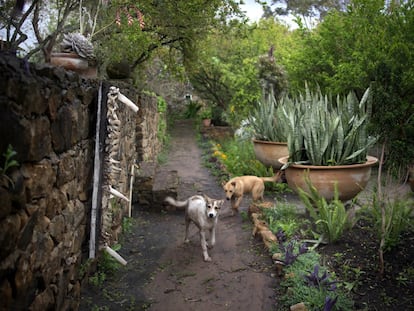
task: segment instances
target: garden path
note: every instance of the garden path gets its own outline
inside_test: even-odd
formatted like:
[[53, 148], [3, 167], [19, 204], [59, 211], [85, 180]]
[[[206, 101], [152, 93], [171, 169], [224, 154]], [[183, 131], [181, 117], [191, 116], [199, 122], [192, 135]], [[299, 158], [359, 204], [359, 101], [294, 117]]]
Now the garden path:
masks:
[[[276, 283], [273, 273], [270, 256], [264, 250], [261, 242], [252, 237], [250, 221], [240, 215], [230, 216], [229, 202], [225, 201], [225, 206], [219, 219], [215, 247], [209, 251], [212, 262], [203, 262], [198, 233], [194, 225], [190, 226], [190, 244], [183, 245], [184, 231], [184, 211], [162, 213], [134, 212], [134, 223], [130, 233], [126, 234], [119, 252], [129, 263], [105, 281], [101, 287], [89, 286], [83, 290], [82, 300], [80, 310], [135, 310], [174, 311], [195, 310], [199, 311], [230, 310], [248, 311], [253, 310], [274, 310], [276, 305], [274, 288]], [[171, 144], [167, 163], [160, 168], [167, 170], [176, 170], [180, 179], [178, 191], [178, 199], [184, 199], [198, 193], [204, 193], [215, 198], [224, 198], [223, 190], [216, 180], [202, 164], [202, 153], [196, 142], [196, 132], [191, 120], [179, 120], [174, 124], [171, 134]], [[249, 199], [245, 197], [240, 210], [247, 210]]]

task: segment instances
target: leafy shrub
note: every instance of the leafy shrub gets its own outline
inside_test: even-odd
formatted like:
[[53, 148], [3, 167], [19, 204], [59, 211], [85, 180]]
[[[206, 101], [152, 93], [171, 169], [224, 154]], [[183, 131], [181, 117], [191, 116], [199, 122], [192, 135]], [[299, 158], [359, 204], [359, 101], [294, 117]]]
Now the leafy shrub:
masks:
[[[320, 255], [311, 249], [309, 251], [298, 257], [294, 263], [285, 267], [285, 277], [281, 282], [281, 287], [286, 289], [286, 294], [281, 297], [280, 301], [284, 306], [283, 310], [298, 302], [304, 302], [308, 310], [332, 310], [326, 307], [331, 306], [333, 310], [353, 310], [353, 302], [348, 296], [346, 292], [339, 287], [333, 287], [330, 285], [338, 283], [323, 267], [319, 267]], [[313, 286], [318, 283], [323, 286]], [[303, 271], [308, 271], [306, 275]], [[336, 300], [335, 304], [332, 300]], [[320, 276], [319, 272], [323, 273]]]
[[[263, 176], [273, 176], [274, 174], [272, 168], [267, 168], [255, 158], [252, 141], [229, 139], [221, 142], [221, 144], [213, 144], [212, 151], [215, 158], [222, 163], [229, 177], [246, 175]], [[278, 193], [288, 191], [288, 185], [281, 183], [266, 183], [266, 187], [267, 189]]]
[[219, 159], [224, 165], [228, 173], [232, 176], [252, 175], [261, 176], [269, 176], [273, 175], [272, 171], [264, 166], [258, 161], [256, 159], [254, 153], [253, 146], [251, 142], [245, 141], [239, 141], [232, 139], [224, 141], [220, 144], [215, 144], [213, 147], [213, 155]]
[[[89, 277], [89, 281], [92, 285], [96, 286], [100, 286], [104, 283], [107, 278], [107, 275], [110, 275], [115, 273], [121, 266], [121, 265], [116, 259], [111, 256], [106, 252], [103, 252], [99, 258], [98, 264], [97, 266], [97, 270], [93, 275]], [[113, 250], [117, 251], [121, 248], [121, 244], [116, 244], [112, 246]]]
[[309, 193], [299, 188], [299, 195], [307, 210], [314, 221], [323, 237], [323, 240], [330, 243], [337, 241], [342, 235], [344, 231], [352, 226], [351, 218], [345, 207], [344, 203], [338, 198], [339, 194], [338, 193], [337, 185], [335, 183], [334, 195], [334, 199], [328, 202], [323, 196], [321, 196], [311, 182], [308, 175], [306, 175], [305, 180], [309, 189]]
[[169, 135], [167, 132], [167, 123], [165, 115], [167, 108], [167, 104], [163, 97], [159, 96], [157, 96], [157, 108], [160, 115], [157, 132], [157, 136], [159, 141], [163, 146], [167, 144], [169, 140]]
[[184, 117], [186, 119], [191, 119], [196, 117], [199, 110], [201, 109], [202, 105], [196, 101], [190, 101], [186, 107], [183, 118]]
[[[393, 200], [389, 199], [385, 200], [378, 200], [376, 195], [373, 195], [372, 206], [372, 214], [375, 223], [375, 227], [379, 237], [384, 235], [385, 239], [384, 251], [389, 250], [399, 244], [403, 233], [410, 230], [414, 230], [414, 225], [413, 202], [409, 200], [397, 199]], [[382, 221], [381, 204], [383, 204], [385, 209], [385, 224], [384, 228], [385, 232], [383, 232]]]
[[276, 234], [281, 231], [285, 234], [287, 239], [290, 239], [299, 229], [302, 223], [300, 219], [297, 214], [296, 207], [288, 203], [276, 202], [275, 206], [270, 208], [266, 208], [262, 210], [262, 214], [264, 219], [268, 224], [271, 231]]

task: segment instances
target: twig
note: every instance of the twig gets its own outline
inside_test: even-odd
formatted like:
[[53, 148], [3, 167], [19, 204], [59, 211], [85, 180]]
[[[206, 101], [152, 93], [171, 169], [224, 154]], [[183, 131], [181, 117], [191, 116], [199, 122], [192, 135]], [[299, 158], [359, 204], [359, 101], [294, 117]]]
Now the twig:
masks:
[[381, 154], [379, 164], [377, 180], [377, 196], [378, 204], [380, 204], [381, 212], [381, 237], [379, 249], [379, 271], [380, 275], [384, 275], [384, 256], [383, 251], [385, 243], [386, 227], [386, 215], [385, 204], [383, 200], [382, 186], [381, 182], [382, 172], [382, 168], [384, 159], [385, 151], [385, 147], [386, 143], [384, 142], [382, 146]]

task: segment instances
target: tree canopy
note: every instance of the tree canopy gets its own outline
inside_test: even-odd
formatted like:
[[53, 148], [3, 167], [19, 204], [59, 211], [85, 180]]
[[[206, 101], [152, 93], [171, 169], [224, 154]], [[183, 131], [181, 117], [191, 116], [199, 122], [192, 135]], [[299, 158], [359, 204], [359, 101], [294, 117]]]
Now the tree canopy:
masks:
[[[86, 26], [83, 30], [91, 35], [99, 56], [106, 62], [126, 60], [134, 67], [144, 67], [151, 64], [152, 56], [157, 55], [157, 70], [180, 73], [187, 76], [198, 96], [220, 109], [229, 123], [237, 127], [248, 114], [250, 109], [263, 95], [259, 64], [272, 48], [275, 63], [268, 68], [279, 68], [288, 83], [288, 91], [293, 95], [303, 90], [305, 83], [320, 87], [324, 93], [343, 94], [353, 91], [360, 95], [368, 86], [372, 86], [374, 96], [372, 133], [380, 135], [380, 141], [388, 145], [388, 162], [406, 165], [414, 158], [414, 47], [414, 1], [354, 0], [345, 1], [321, 0], [273, 0], [269, 6], [265, 6], [265, 17], [257, 22], [247, 22], [240, 13], [238, 1], [224, 0], [201, 1], [169, 0], [155, 0], [129, 1], [125, 0], [97, 1], [88, 0], [54, 1], [33, 0], [27, 2], [24, 10], [17, 15], [13, 9], [15, 1], [4, 0], [0, 17], [0, 29], [7, 32], [6, 41], [10, 48], [15, 48], [27, 38], [27, 31], [23, 27], [23, 21], [30, 21], [32, 30], [38, 41], [34, 51], [41, 50], [46, 57], [63, 32], [81, 30], [82, 23]], [[275, 15], [288, 13], [305, 18], [318, 18], [318, 23], [313, 27], [307, 27], [297, 18], [298, 29], [290, 30], [276, 20]], [[47, 29], [41, 27], [40, 21], [51, 15]], [[51, 10], [57, 14], [47, 14]]]

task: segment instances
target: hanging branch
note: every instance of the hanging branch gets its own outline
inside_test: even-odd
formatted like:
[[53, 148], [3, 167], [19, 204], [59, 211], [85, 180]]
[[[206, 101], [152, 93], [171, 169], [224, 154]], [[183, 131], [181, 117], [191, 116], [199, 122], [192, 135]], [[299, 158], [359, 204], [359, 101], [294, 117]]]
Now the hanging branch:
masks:
[[27, 58], [29, 58], [35, 53], [41, 50], [44, 56], [45, 62], [49, 62], [51, 53], [56, 41], [57, 36], [62, 33], [67, 19], [70, 13], [76, 8], [79, 3], [77, 0], [66, 1], [62, 16], [61, 18], [58, 17], [57, 25], [55, 30], [45, 38], [42, 37], [39, 30], [40, 18], [39, 19], [40, 11], [40, 3], [37, 3], [34, 13], [32, 23], [33, 29], [37, 40], [39, 44], [39, 46], [33, 50], [28, 53]]

